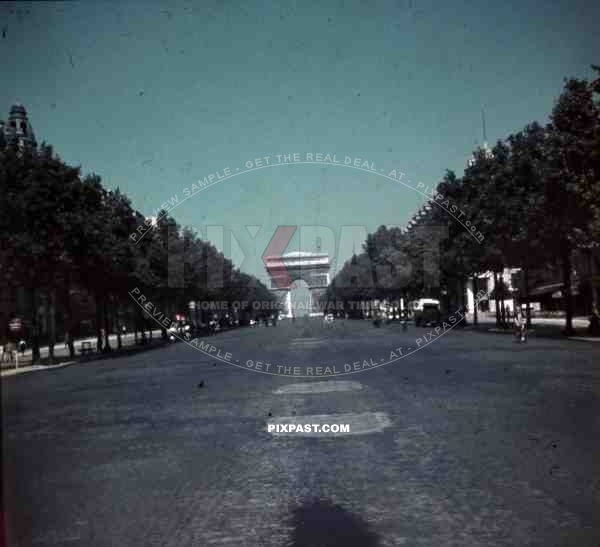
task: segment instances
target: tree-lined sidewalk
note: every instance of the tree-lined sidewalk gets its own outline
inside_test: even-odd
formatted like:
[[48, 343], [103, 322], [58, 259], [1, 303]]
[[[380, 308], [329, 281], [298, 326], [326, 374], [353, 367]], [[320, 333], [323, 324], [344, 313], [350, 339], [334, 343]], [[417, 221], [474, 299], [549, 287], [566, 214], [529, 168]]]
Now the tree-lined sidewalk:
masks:
[[40, 370], [52, 370], [75, 364], [101, 360], [118, 358], [137, 353], [160, 348], [170, 344], [160, 336], [160, 330], [154, 331], [154, 337], [143, 344], [137, 343], [132, 339], [125, 339], [120, 349], [116, 349], [109, 352], [99, 352], [92, 345], [92, 351], [83, 353], [79, 352], [80, 342], [93, 341], [92, 339], [77, 340], [77, 352], [72, 358], [67, 351], [56, 351], [51, 362], [48, 355], [48, 347], [40, 347], [40, 359], [34, 363], [32, 359], [31, 351], [27, 351], [24, 355], [18, 352], [15, 359], [8, 363], [3, 362], [0, 371], [2, 377]]
[[[561, 276], [565, 310], [564, 331], [567, 336], [573, 335], [573, 315], [574, 257], [578, 257], [589, 263], [589, 270], [580, 282], [580, 288], [589, 294], [590, 314], [593, 306], [600, 309], [600, 77], [593, 81], [568, 78], [546, 125], [534, 122], [497, 143], [492, 149], [482, 148], [477, 151], [461, 178], [449, 170], [434, 190], [424, 189], [430, 200], [408, 225], [408, 229], [381, 227], [367, 238], [361, 253], [352, 257], [335, 276], [323, 301], [345, 304], [376, 299], [409, 300], [433, 296], [457, 307], [465, 307], [463, 288], [470, 279], [476, 295], [478, 275], [492, 272], [497, 288], [490, 297], [496, 299], [497, 322], [501, 324], [505, 299], [512, 297], [505, 290], [501, 274], [508, 268], [520, 269], [522, 273], [521, 300], [530, 302], [531, 274], [542, 271], [557, 271]], [[435, 271], [428, 271], [427, 262], [432, 262], [432, 252]], [[600, 76], [600, 67], [593, 68]]]
[[[249, 316], [259, 315], [252, 305], [255, 301], [273, 302], [276, 298], [259, 280], [240, 271], [213, 245], [188, 228], [183, 228], [163, 209], [156, 218], [147, 218], [132, 207], [130, 200], [118, 189], [105, 189], [98, 174], [81, 175], [81, 167], [72, 167], [62, 161], [46, 143], [36, 148], [4, 143], [0, 134], [0, 264], [0, 286], [9, 305], [0, 310], [0, 344], [12, 336], [7, 324], [16, 312], [16, 291], [24, 289], [27, 310], [21, 310], [32, 348], [32, 359], [35, 364], [40, 360], [41, 323], [46, 325], [50, 363], [55, 359], [54, 345], [67, 338], [71, 359], [76, 355], [73, 340], [82, 319], [92, 319], [97, 347], [103, 352], [122, 347], [121, 328], [124, 323], [136, 336], [155, 327], [147, 311], [134, 304], [128, 293], [136, 287], [173, 319], [176, 312], [188, 313], [189, 300], [220, 303], [249, 302]], [[109, 339], [108, 332], [116, 332], [116, 340]], [[197, 321], [207, 322], [208, 318], [196, 316]], [[166, 328], [162, 328], [162, 337], [167, 338]], [[89, 315], [81, 317], [84, 307]]]

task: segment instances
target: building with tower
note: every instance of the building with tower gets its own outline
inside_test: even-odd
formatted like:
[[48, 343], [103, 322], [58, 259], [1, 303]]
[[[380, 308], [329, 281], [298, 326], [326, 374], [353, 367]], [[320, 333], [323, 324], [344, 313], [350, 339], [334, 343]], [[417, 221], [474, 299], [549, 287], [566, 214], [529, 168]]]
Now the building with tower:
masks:
[[[28, 147], [37, 148], [37, 141], [25, 108], [21, 103], [14, 103], [10, 109], [9, 115], [6, 122], [0, 119], [0, 145], [5, 143], [11, 145], [17, 145], [21, 150]], [[19, 287], [16, 291], [10, 289], [6, 284], [0, 286], [0, 340], [5, 339], [8, 334], [7, 326], [9, 321], [18, 310], [23, 310], [27, 308], [27, 301], [25, 287]]]
[[37, 143], [33, 129], [27, 115], [27, 111], [21, 103], [16, 103], [11, 106], [7, 122], [0, 120], [0, 137], [8, 144], [17, 144], [20, 148], [27, 147], [37, 148]]

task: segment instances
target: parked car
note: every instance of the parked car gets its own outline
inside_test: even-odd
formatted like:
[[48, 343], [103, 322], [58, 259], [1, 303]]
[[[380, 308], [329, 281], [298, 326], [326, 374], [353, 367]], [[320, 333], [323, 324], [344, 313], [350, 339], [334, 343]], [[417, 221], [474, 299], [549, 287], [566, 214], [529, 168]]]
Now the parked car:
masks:
[[410, 303], [410, 309], [413, 313], [415, 324], [417, 326], [424, 326], [426, 327], [437, 326], [441, 324], [441, 320], [440, 301], [435, 299], [424, 298]]

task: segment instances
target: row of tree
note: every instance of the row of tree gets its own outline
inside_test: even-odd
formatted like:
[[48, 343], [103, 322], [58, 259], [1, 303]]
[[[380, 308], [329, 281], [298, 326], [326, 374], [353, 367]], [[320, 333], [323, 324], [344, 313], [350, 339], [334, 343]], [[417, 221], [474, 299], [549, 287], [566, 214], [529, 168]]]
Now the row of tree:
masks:
[[[245, 311], [254, 317], [261, 312], [253, 307], [253, 302], [274, 302], [275, 296], [256, 278], [241, 272], [210, 243], [202, 239], [190, 229], [181, 227], [163, 210], [153, 224], [133, 208], [128, 198], [117, 189], [113, 191], [103, 188], [99, 175], [82, 176], [80, 167], [67, 166], [46, 143], [37, 148], [23, 148], [0, 141], [0, 257], [3, 300], [0, 337], [9, 337], [8, 321], [17, 312], [15, 295], [20, 291], [26, 294], [27, 310], [19, 310], [27, 324], [35, 360], [39, 360], [40, 320], [40, 303], [44, 302], [51, 361], [55, 342], [65, 336], [73, 355], [73, 337], [77, 334], [81, 316], [75, 296], [83, 294], [90, 297], [95, 316], [92, 320], [100, 349], [110, 351], [109, 333], [117, 331], [119, 348], [121, 344], [119, 323], [126, 322], [144, 335], [144, 329], [158, 328], [128, 293], [136, 287], [164, 314], [173, 318], [176, 311], [187, 312], [189, 301], [218, 302], [249, 302]], [[61, 331], [57, 332], [57, 316]]]
[[[520, 268], [523, 274], [522, 298], [528, 302], [531, 272], [557, 268], [561, 271], [566, 317], [566, 333], [572, 333], [573, 257], [584, 255], [597, 265], [600, 231], [600, 78], [590, 81], [568, 78], [546, 125], [534, 123], [498, 142], [491, 150], [484, 148], [477, 150], [461, 178], [448, 170], [425, 206], [410, 223], [407, 230], [381, 227], [367, 238], [362, 253], [348, 261], [334, 278], [324, 299], [342, 301], [421, 297], [435, 290], [442, 294], [457, 295], [459, 305], [467, 279], [473, 281], [477, 293], [477, 275], [493, 271], [498, 294], [502, 292], [501, 274], [505, 268]], [[590, 277], [594, 304], [599, 304], [598, 275]], [[504, 295], [496, 294], [502, 303]]]

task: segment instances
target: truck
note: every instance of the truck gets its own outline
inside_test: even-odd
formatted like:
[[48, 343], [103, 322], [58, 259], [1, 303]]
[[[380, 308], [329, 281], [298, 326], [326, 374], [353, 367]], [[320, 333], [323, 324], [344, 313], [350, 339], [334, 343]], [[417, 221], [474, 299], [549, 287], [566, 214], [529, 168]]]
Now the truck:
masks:
[[441, 324], [441, 316], [440, 301], [436, 299], [426, 298], [421, 298], [421, 299], [413, 301], [409, 303], [409, 309], [414, 318], [415, 326], [424, 326], [426, 327], [437, 326]]

